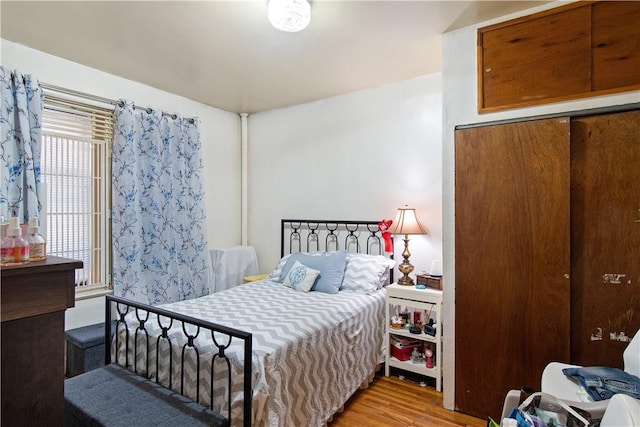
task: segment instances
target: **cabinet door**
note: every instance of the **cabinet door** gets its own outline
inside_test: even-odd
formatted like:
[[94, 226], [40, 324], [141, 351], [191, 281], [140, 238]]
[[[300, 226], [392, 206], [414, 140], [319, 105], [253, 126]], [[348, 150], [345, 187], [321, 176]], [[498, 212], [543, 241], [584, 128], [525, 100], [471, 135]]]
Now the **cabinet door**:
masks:
[[566, 117], [458, 130], [455, 135], [455, 402], [457, 410], [483, 418], [490, 416], [499, 419], [504, 398], [508, 390], [524, 386], [539, 389], [541, 372], [548, 361], [569, 359], [569, 238], [570, 194], [569, 121]]
[[640, 326], [640, 112], [636, 111], [579, 118], [572, 120], [571, 129], [572, 182], [571, 187], [572, 206], [571, 221], [572, 269], [571, 287], [572, 291], [571, 362], [583, 365], [623, 367], [622, 354], [628, 343], [625, 339], [634, 335]]
[[640, 41], [640, 1], [599, 1], [595, 2], [575, 2], [556, 8], [478, 29], [478, 110], [482, 113], [604, 94], [634, 90], [640, 88], [640, 52], [638, 48]]
[[640, 1], [605, 1], [592, 5], [592, 32], [593, 70], [593, 91], [627, 87], [631, 88], [640, 86]]
[[478, 34], [479, 54], [480, 111], [487, 111], [540, 103], [540, 101], [563, 97], [568, 98], [575, 94], [588, 93], [591, 89], [590, 7], [578, 7], [572, 9], [493, 29], [481, 29]]

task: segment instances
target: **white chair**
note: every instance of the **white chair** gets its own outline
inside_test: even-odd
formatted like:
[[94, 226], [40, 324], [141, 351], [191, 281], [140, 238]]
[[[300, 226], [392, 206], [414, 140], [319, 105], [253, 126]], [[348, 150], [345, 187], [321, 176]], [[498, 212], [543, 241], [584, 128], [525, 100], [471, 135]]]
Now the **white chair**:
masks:
[[[588, 395], [584, 395], [584, 390], [576, 383], [562, 373], [562, 369], [572, 367], [579, 367], [581, 366], [556, 362], [552, 362], [547, 365], [543, 371], [541, 381], [541, 391], [547, 393], [551, 394], [565, 401], [571, 405], [587, 410], [595, 417], [599, 417], [604, 414], [611, 399], [594, 402]], [[640, 331], [638, 331], [628, 345], [623, 354], [624, 371], [632, 375], [640, 377]], [[584, 399], [579, 399], [582, 394]]]
[[600, 427], [635, 427], [640, 426], [640, 401], [624, 394], [616, 394], [611, 398], [601, 421]]
[[[584, 395], [584, 401], [580, 401], [581, 387], [562, 373], [562, 369], [572, 367], [581, 367], [578, 365], [574, 365], [557, 362], [551, 362], [545, 368], [542, 374], [540, 391], [550, 394], [563, 400], [568, 404], [588, 411], [594, 419], [604, 417], [609, 404], [616, 398], [616, 403], [609, 413], [608, 418], [609, 426], [640, 426], [638, 417], [634, 418], [636, 424], [620, 424], [614, 413], [625, 404], [636, 404], [635, 409], [620, 410], [623, 415], [628, 413], [637, 416], [640, 405], [640, 401], [626, 395], [615, 394], [611, 399], [594, 402], [588, 395]], [[624, 369], [627, 373], [640, 377], [640, 331], [638, 331], [628, 345], [623, 354]], [[505, 397], [503, 408], [502, 418], [507, 417], [511, 409], [519, 404], [520, 390], [510, 390]], [[602, 423], [601, 427], [606, 426]]]
[[227, 248], [218, 248], [210, 250], [211, 264], [213, 270], [210, 288], [211, 293], [217, 292], [234, 287], [243, 283], [243, 277], [250, 276], [258, 274], [258, 264], [256, 250], [250, 246], [235, 246]]

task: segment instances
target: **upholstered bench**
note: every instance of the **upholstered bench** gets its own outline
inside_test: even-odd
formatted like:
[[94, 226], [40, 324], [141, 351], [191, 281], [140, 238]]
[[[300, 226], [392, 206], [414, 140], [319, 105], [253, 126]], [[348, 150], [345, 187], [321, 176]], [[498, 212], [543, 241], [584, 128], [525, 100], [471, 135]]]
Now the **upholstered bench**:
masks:
[[[113, 339], [105, 340], [102, 352], [103, 360], [110, 360], [107, 355], [118, 354], [118, 363], [111, 363], [66, 379], [64, 386], [65, 408], [65, 426], [111, 427], [152, 426], [219, 426], [240, 425], [250, 427], [252, 416], [251, 362], [252, 334], [245, 332], [112, 295], [105, 295], [105, 319], [117, 319], [114, 323], [105, 323], [101, 333], [99, 324], [82, 330], [82, 342], [90, 342], [98, 335], [104, 336], [106, 330], [112, 334]], [[187, 363], [195, 358], [198, 366], [206, 360], [213, 365], [217, 359], [228, 364], [230, 360], [224, 351], [229, 345], [232, 338], [244, 347], [244, 365], [242, 369], [242, 389], [241, 394], [242, 412], [230, 422], [232, 411], [230, 387], [216, 395], [211, 390], [208, 403], [201, 404], [203, 397], [199, 395], [191, 399], [177, 392], [155, 382], [155, 375], [148, 376], [151, 358], [144, 354], [149, 351], [149, 341], [162, 342], [182, 355], [175, 358], [168, 357], [167, 367], [177, 363], [181, 365], [180, 369], [168, 369], [167, 384], [175, 384], [174, 380], [185, 381], [181, 376]], [[194, 338], [200, 333], [225, 335], [229, 338], [221, 344], [213, 340], [215, 350], [206, 352]], [[196, 367], [193, 374], [197, 391], [203, 374], [210, 377], [213, 373], [204, 374]], [[212, 410], [213, 402], [220, 397], [224, 399], [220, 412]], [[156, 339], [149, 333], [158, 334], [157, 330], [149, 327], [154, 325], [162, 330]], [[148, 344], [137, 345], [139, 337]], [[185, 351], [192, 355], [186, 358]]]
[[117, 426], [130, 427], [134, 425], [148, 426], [228, 426], [227, 418], [199, 404], [152, 381], [142, 377], [117, 364], [111, 364], [65, 380], [65, 426]]
[[[104, 346], [104, 337], [105, 325], [103, 323], [72, 329], [65, 332], [66, 342], [66, 377], [72, 377], [91, 370], [104, 366], [105, 353]], [[112, 332], [115, 327], [115, 321], [112, 327]]]

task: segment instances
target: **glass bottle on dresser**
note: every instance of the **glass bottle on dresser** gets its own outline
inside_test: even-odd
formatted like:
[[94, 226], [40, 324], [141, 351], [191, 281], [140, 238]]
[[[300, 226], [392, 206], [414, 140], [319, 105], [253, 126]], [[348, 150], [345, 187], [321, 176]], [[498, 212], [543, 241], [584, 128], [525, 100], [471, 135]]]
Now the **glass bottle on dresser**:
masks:
[[21, 235], [21, 230], [18, 217], [11, 217], [7, 231], [7, 236], [3, 238], [0, 244], [0, 264], [5, 266], [25, 264], [29, 262], [29, 246], [26, 240]]
[[27, 232], [28, 233], [26, 239], [29, 246], [29, 261], [41, 261], [46, 259], [46, 241], [44, 237], [39, 233], [39, 223], [37, 217], [30, 217]]

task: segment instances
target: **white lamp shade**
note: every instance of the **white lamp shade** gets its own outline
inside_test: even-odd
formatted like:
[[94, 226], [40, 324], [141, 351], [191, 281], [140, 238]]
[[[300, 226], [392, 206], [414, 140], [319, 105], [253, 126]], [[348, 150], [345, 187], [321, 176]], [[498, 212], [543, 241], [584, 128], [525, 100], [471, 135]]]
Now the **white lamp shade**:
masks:
[[425, 234], [426, 232], [419, 223], [416, 216], [414, 208], [405, 207], [399, 208], [391, 229], [389, 231], [393, 234]]
[[268, 7], [268, 19], [273, 26], [281, 31], [292, 32], [296, 32], [302, 30], [307, 27], [310, 21], [310, 5], [308, 0], [269, 0]]
[[433, 260], [431, 264], [431, 267], [429, 273], [432, 276], [438, 276], [436, 277], [442, 276], [442, 264], [440, 260]]

